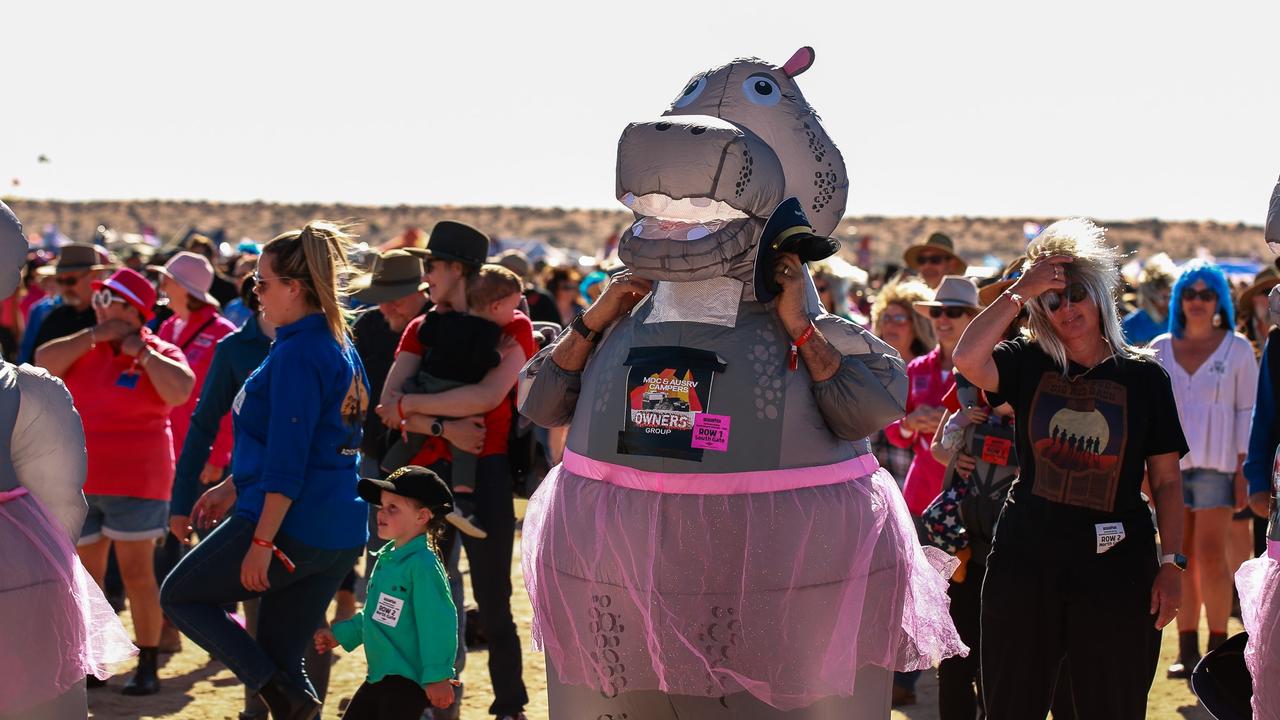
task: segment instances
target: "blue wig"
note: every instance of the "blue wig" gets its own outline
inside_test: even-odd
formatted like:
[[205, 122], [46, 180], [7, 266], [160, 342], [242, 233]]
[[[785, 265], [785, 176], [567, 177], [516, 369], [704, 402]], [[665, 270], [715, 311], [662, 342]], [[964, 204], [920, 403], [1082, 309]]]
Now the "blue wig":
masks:
[[1230, 287], [1225, 274], [1218, 265], [1197, 258], [1189, 262], [1183, 267], [1171, 291], [1170, 308], [1168, 315], [1168, 330], [1174, 337], [1183, 338], [1185, 319], [1181, 306], [1181, 295], [1183, 290], [1192, 286], [1202, 279], [1209, 289], [1215, 292], [1218, 298], [1217, 312], [1221, 319], [1223, 327], [1230, 331], [1235, 328], [1235, 317]]

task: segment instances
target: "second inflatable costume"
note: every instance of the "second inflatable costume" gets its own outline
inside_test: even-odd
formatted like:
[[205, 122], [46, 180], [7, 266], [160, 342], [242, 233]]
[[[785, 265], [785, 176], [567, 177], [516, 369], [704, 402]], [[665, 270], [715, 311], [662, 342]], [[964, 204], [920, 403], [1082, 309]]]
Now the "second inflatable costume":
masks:
[[859, 327], [821, 310], [812, 282], [804, 278], [807, 315], [841, 358], [834, 376], [815, 383], [775, 314], [774, 253], [791, 250], [810, 260], [835, 252], [829, 236], [844, 212], [848, 180], [842, 159], [793, 79], [813, 63], [813, 51], [805, 47], [782, 66], [742, 59], [694, 76], [660, 119], [629, 124], [618, 143], [617, 195], [638, 218], [619, 243], [619, 257], [634, 274], [656, 282], [652, 293], [609, 329], [581, 372], [568, 372], [550, 359], [561, 339], [534, 357], [523, 372], [521, 412], [543, 426], [570, 426], [564, 462], [552, 470], [530, 502], [523, 528], [524, 575], [534, 609], [534, 639], [547, 654], [552, 717], [781, 717], [855, 717], [851, 709], [887, 704], [890, 670], [924, 669], [965, 650], [949, 618], [946, 579], [955, 563], [937, 549], [922, 550], [895, 482], [870, 454], [866, 436], [902, 415], [907, 388], [902, 362], [891, 348]]

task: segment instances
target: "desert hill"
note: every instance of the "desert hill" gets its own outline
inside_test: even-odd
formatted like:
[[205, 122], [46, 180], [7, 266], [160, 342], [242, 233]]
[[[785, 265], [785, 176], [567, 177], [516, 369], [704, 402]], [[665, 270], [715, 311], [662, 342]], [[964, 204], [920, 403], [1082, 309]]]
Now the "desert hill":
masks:
[[[315, 218], [358, 220], [362, 237], [373, 246], [390, 239], [411, 225], [429, 229], [437, 220], [454, 219], [472, 224], [498, 239], [535, 239], [594, 255], [610, 235], [619, 232], [632, 218], [623, 210], [540, 208], [509, 206], [363, 206], [336, 204], [223, 203], [203, 201], [146, 200], [120, 201], [69, 201], [6, 199], [31, 232], [40, 232], [51, 223], [74, 240], [87, 241], [99, 224], [121, 232], [139, 232], [149, 226], [162, 241], [174, 241], [193, 227], [207, 233], [222, 229], [232, 245], [244, 236], [261, 242], [282, 231]], [[1027, 222], [1046, 224], [1055, 218], [906, 217], [845, 217], [836, 233], [844, 244], [846, 259], [857, 262], [857, 248], [866, 237], [872, 265], [896, 261], [904, 247], [936, 230], [952, 235], [965, 257], [979, 263], [987, 254], [1008, 260], [1024, 246], [1023, 225]], [[1200, 247], [1220, 256], [1270, 258], [1260, 226], [1211, 222], [1167, 222], [1154, 219], [1122, 221], [1095, 220], [1108, 227], [1110, 237], [1127, 251], [1140, 257], [1162, 250], [1177, 258], [1193, 256]]]

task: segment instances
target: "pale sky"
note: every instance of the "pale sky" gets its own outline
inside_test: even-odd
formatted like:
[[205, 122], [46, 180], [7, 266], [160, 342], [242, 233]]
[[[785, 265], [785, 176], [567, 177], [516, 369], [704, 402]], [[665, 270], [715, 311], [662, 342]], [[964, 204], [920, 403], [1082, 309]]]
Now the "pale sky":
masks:
[[797, 80], [850, 165], [850, 215], [1089, 216], [1102, 219], [1163, 218], [1261, 222], [1280, 166], [1280, 3], [1272, 2], [807, 2], [411, 2], [74, 2], [24, 0], [4, 4], [0, 56], [4, 108], [0, 115], [0, 193], [63, 199], [144, 198], [622, 208], [613, 197], [616, 141], [627, 122], [658, 116], [694, 73], [738, 56], [755, 55], [780, 65], [802, 44], [816, 48], [816, 64]]

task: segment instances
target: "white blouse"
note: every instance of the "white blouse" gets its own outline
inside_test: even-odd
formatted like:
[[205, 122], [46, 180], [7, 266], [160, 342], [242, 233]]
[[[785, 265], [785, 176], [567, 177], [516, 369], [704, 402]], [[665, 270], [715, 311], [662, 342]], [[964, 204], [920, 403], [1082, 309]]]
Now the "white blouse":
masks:
[[1154, 339], [1151, 344], [1161, 364], [1170, 376], [1180, 421], [1190, 450], [1180, 463], [1182, 469], [1200, 468], [1235, 474], [1238, 456], [1247, 453], [1252, 410], [1254, 406], [1259, 369], [1252, 347], [1247, 338], [1238, 333], [1228, 334], [1219, 346], [1193, 374], [1189, 374], [1174, 358], [1171, 334], [1165, 333]]

